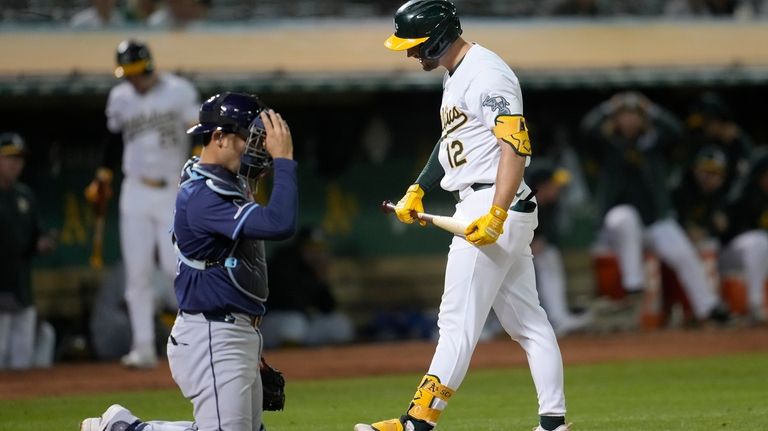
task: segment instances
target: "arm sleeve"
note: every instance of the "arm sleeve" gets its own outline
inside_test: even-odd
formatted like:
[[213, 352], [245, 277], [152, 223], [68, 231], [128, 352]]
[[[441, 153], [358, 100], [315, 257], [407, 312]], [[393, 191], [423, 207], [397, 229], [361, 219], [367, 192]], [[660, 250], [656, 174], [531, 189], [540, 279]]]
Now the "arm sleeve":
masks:
[[298, 205], [298, 192], [296, 170], [297, 164], [294, 160], [284, 159], [274, 159], [274, 166], [275, 170], [274, 183], [269, 203], [265, 206], [259, 206], [248, 215], [242, 227], [242, 231], [236, 233], [248, 238], [279, 240], [286, 239], [292, 236], [296, 232]]
[[100, 166], [115, 171], [120, 164], [122, 156], [123, 145], [122, 134], [120, 133], [115, 133], [107, 132], [103, 139], [102, 148], [102, 158]]
[[202, 195], [190, 200], [188, 204], [187, 214], [194, 214], [194, 220], [190, 220], [190, 225], [204, 233], [214, 233], [233, 239], [240, 237], [252, 239], [279, 240], [286, 239], [294, 234], [296, 227], [298, 200], [295, 161], [284, 159], [275, 159], [275, 179], [270, 201], [268, 205], [262, 206], [255, 203], [225, 199], [209, 188], [205, 188]]
[[438, 184], [445, 174], [444, 170], [438, 159], [440, 144], [438, 140], [428, 160], [423, 169], [417, 178], [415, 183], [419, 184], [424, 191], [427, 192], [434, 188]]

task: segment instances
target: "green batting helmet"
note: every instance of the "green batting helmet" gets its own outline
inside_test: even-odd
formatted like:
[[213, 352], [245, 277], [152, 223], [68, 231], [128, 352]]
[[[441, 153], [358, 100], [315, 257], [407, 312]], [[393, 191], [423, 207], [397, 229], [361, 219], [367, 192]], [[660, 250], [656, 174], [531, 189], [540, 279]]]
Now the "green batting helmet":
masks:
[[124, 40], [118, 46], [116, 56], [117, 66], [114, 73], [117, 78], [121, 78], [145, 74], [151, 74], [154, 70], [154, 65], [152, 57], [148, 47], [145, 43], [134, 40]]
[[385, 42], [385, 46], [391, 50], [400, 51], [420, 45], [420, 57], [427, 59], [439, 59], [462, 32], [456, 8], [449, 0], [411, 0], [401, 6], [394, 15], [395, 32]]

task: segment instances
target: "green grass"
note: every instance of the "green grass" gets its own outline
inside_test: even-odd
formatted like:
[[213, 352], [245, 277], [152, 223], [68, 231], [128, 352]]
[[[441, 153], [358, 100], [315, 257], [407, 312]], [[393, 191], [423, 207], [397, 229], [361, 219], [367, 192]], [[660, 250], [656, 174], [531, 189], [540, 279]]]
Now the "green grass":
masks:
[[[638, 431], [661, 430], [701, 431], [724, 430], [768, 430], [768, 354], [749, 354], [705, 359], [637, 362], [570, 366], [566, 369], [566, 393], [569, 411], [568, 420], [574, 422], [577, 431]], [[410, 374], [375, 378], [289, 382], [286, 411], [266, 414], [266, 423], [270, 431], [350, 431], [354, 423], [385, 419], [401, 414], [421, 376]], [[471, 371], [441, 419], [440, 429], [447, 431], [493, 431], [530, 430], [537, 422], [535, 393], [527, 368]], [[0, 402], [0, 431], [41, 431], [76, 430], [82, 417], [97, 416], [110, 404], [116, 402], [124, 405], [144, 419], [184, 420], [191, 417], [191, 405], [175, 390], [64, 397]]]

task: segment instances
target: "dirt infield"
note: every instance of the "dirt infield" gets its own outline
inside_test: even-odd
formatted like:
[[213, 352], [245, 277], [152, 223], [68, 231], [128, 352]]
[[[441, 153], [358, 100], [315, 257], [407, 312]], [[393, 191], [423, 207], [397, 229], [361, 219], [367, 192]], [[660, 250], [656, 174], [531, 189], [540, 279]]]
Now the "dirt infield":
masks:
[[[768, 327], [744, 329], [713, 329], [662, 331], [648, 333], [593, 336], [575, 336], [561, 340], [561, 348], [566, 365], [628, 360], [700, 357], [749, 352], [768, 352]], [[329, 348], [268, 351], [265, 356], [270, 363], [284, 372], [288, 380], [367, 376], [410, 372], [419, 373], [425, 371], [434, 350], [434, 342], [413, 342], [368, 344]], [[18, 372], [0, 372], [0, 399], [21, 399], [45, 396], [61, 396], [116, 391], [175, 388], [167, 364], [164, 360], [156, 370], [138, 371], [127, 370], [115, 363], [84, 363], [56, 365], [53, 369]], [[473, 358], [472, 368], [484, 368], [525, 366], [525, 356], [517, 344], [505, 339], [479, 344]]]

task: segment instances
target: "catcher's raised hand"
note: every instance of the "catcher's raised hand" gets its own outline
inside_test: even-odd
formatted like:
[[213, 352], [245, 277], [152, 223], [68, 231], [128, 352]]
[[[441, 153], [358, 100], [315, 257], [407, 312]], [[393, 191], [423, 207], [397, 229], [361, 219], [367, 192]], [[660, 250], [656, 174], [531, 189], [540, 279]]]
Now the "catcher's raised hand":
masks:
[[503, 232], [503, 225], [508, 215], [504, 209], [497, 206], [493, 205], [487, 214], [483, 215], [472, 222], [465, 231], [466, 239], [474, 245], [479, 246], [487, 245], [496, 242], [499, 237]]
[[426, 226], [426, 221], [416, 219], [416, 213], [423, 213], [424, 211], [422, 200], [424, 192], [418, 184], [413, 184], [408, 188], [406, 193], [397, 203], [394, 210], [397, 217], [401, 222], [410, 224], [417, 220], [421, 226]]
[[266, 136], [266, 140], [265, 145], [266, 149], [273, 158], [280, 158], [293, 159], [293, 149], [292, 136], [287, 122], [282, 118], [280, 114], [268, 109], [260, 113], [260, 117], [265, 126]]

